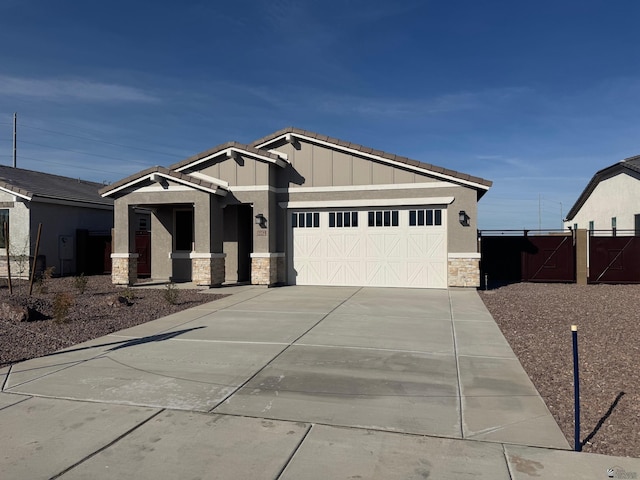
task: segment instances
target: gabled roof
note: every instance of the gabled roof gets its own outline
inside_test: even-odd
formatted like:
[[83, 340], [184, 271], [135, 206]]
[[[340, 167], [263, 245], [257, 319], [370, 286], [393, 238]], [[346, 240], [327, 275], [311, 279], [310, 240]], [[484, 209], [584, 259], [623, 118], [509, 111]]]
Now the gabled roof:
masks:
[[261, 150], [252, 146], [232, 141], [217, 146], [213, 148], [195, 155], [170, 166], [171, 170], [181, 171], [190, 168], [221, 154], [226, 153], [236, 152], [266, 161], [284, 167], [287, 163], [277, 155], [264, 150]]
[[107, 205], [112, 206], [114, 201], [100, 197], [98, 193], [103, 184], [67, 177], [2, 165], [0, 165], [0, 188], [17, 196], [30, 200], [46, 199]]
[[268, 145], [287, 137], [288, 135], [297, 136], [325, 143], [332, 144], [335, 148], [358, 153], [392, 163], [400, 163], [416, 169], [426, 170], [440, 177], [448, 177], [453, 180], [456, 180], [462, 183], [471, 184], [482, 190], [487, 190], [491, 187], [492, 182], [483, 178], [474, 176], [426, 163], [378, 150], [368, 147], [293, 127], [287, 127], [255, 141], [250, 144], [257, 148], [264, 149]]
[[222, 181], [219, 184], [211, 182], [189, 175], [180, 173], [161, 166], [155, 166], [142, 171], [102, 188], [99, 192], [102, 197], [107, 197], [141, 182], [149, 181], [156, 182], [165, 179], [193, 187], [194, 189], [201, 190], [224, 196], [228, 190]]
[[571, 221], [579, 211], [594, 190], [601, 181], [621, 173], [626, 173], [630, 174], [635, 178], [640, 179], [640, 155], [636, 155], [625, 159], [598, 171], [592, 178], [583, 191], [576, 202], [569, 211], [564, 221]]

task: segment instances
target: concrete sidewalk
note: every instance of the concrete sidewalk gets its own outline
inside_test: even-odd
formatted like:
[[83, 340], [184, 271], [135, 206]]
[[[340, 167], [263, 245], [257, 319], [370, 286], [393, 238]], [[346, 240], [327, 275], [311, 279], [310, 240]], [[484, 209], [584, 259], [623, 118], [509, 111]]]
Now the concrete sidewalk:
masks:
[[483, 477], [495, 479], [526, 478], [607, 478], [607, 470], [640, 474], [640, 460], [574, 453], [475, 291], [320, 287], [287, 287], [272, 289], [250, 286], [225, 288], [231, 296], [0, 371], [0, 422], [2, 426], [0, 478], [196, 478], [309, 479], [347, 478], [380, 479]]

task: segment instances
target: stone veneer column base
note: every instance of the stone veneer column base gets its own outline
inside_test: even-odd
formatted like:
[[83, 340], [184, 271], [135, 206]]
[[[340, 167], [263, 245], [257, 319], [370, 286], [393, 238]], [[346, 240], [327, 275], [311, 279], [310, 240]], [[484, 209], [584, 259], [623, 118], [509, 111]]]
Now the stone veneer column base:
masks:
[[265, 285], [269, 286], [284, 282], [284, 253], [251, 253], [251, 284], [260, 285]]
[[448, 287], [472, 287], [476, 288], [480, 287], [480, 258], [479, 254], [450, 254], [448, 260]]
[[194, 283], [199, 286], [205, 286], [214, 287], [222, 285], [225, 280], [225, 260], [226, 254], [222, 253], [203, 254], [191, 253], [192, 263], [192, 279]]
[[116, 285], [132, 285], [137, 280], [137, 269], [138, 253], [123, 253], [125, 254], [111, 253], [112, 265], [112, 283]]

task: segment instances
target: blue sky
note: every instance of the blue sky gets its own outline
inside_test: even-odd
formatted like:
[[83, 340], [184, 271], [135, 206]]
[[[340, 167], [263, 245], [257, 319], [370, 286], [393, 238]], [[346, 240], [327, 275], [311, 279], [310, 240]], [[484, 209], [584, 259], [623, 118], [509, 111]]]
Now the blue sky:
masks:
[[0, 164], [11, 164], [12, 114], [18, 112], [18, 166], [96, 181], [114, 181], [153, 165], [167, 165], [228, 140], [248, 142], [290, 125], [490, 179], [495, 185], [480, 203], [479, 228], [560, 228], [561, 213], [566, 213], [596, 171], [640, 151], [640, 50], [636, 32], [640, 17], [638, 0], [537, 0], [445, 0], [431, 1], [321, 0], [153, 1], [1, 0], [0, 13]]

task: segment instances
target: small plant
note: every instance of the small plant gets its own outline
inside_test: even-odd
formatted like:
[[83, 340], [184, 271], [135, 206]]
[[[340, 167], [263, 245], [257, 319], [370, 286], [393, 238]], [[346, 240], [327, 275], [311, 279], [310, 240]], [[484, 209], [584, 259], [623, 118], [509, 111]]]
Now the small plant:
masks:
[[38, 293], [44, 294], [48, 292], [48, 288], [47, 281], [53, 277], [53, 273], [55, 269], [55, 266], [50, 266], [43, 271], [38, 277], [36, 282], [38, 289]]
[[78, 292], [79, 294], [83, 294], [86, 290], [88, 281], [87, 277], [84, 276], [84, 273], [82, 273], [78, 276], [74, 277], [74, 286]]
[[120, 296], [126, 300], [129, 305], [133, 303], [133, 301], [136, 298], [135, 293], [130, 287], [126, 287], [128, 288], [123, 289], [120, 295]]
[[53, 302], [53, 313], [56, 323], [68, 323], [69, 319], [68, 318], [69, 311], [74, 303], [74, 299], [72, 295], [67, 292], [60, 292], [55, 295]]
[[179, 292], [175, 283], [171, 282], [165, 286], [167, 287], [164, 292], [164, 298], [168, 304], [172, 305], [176, 305], [178, 302]]

